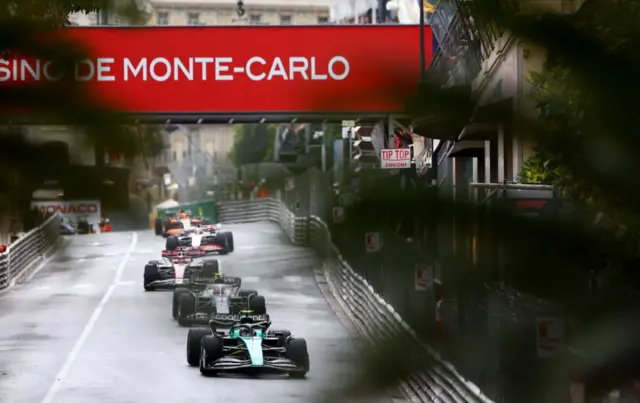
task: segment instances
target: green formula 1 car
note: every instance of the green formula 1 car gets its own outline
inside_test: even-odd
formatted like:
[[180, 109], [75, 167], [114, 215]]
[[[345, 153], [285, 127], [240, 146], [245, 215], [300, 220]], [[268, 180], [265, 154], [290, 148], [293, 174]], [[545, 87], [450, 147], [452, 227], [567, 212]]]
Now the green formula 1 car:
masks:
[[243, 312], [243, 316], [237, 316], [237, 321], [230, 326], [228, 333], [218, 332], [217, 326], [228, 327], [229, 314], [221, 321], [217, 321], [215, 317], [210, 322], [211, 329], [203, 328], [194, 328], [189, 330], [187, 340], [187, 361], [190, 366], [199, 366], [202, 375], [214, 376], [222, 372], [273, 372], [286, 373], [295, 378], [303, 378], [309, 370], [309, 357], [305, 339], [292, 336], [289, 330], [269, 330], [271, 322], [268, 315], [255, 315], [248, 312]]

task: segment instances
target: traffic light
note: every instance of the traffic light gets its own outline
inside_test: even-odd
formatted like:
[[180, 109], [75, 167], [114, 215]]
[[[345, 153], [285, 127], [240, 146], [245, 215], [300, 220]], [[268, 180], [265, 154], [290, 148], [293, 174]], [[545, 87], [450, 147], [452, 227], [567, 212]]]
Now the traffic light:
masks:
[[244, 7], [244, 3], [242, 0], [238, 0], [237, 5], [237, 13], [239, 17], [242, 17], [245, 13]]

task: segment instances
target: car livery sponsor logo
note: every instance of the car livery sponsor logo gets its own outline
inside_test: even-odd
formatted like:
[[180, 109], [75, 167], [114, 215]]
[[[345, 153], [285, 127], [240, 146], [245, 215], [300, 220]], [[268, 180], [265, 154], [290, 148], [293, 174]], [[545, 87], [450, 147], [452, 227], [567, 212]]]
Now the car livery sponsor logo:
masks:
[[214, 320], [223, 321], [240, 321], [240, 319], [244, 317], [248, 317], [257, 322], [261, 321], [265, 321], [268, 320], [268, 315], [241, 315], [221, 314], [215, 314], [217, 315], [213, 315], [212, 319]]
[[192, 283], [193, 282], [196, 282], [211, 283], [215, 282], [216, 278], [217, 277], [205, 276], [195, 276], [191, 278]]

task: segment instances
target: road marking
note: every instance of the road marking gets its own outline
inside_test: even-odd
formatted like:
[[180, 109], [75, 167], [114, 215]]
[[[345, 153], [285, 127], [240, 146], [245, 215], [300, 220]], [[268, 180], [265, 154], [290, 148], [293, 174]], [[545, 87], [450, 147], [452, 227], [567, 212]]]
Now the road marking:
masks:
[[302, 280], [301, 276], [286, 276], [282, 279], [286, 282], [299, 282]]
[[260, 281], [260, 278], [258, 277], [242, 277], [242, 282], [245, 283], [256, 283]]
[[56, 396], [64, 379], [65, 379], [101, 315], [106, 305], [109, 301], [122, 277], [127, 263], [138, 241], [138, 235], [134, 232], [132, 235], [132, 239], [130, 247], [123, 257], [117, 270], [113, 282], [95, 309], [92, 315], [72, 349], [48, 391], [40, 403], [52, 403]]

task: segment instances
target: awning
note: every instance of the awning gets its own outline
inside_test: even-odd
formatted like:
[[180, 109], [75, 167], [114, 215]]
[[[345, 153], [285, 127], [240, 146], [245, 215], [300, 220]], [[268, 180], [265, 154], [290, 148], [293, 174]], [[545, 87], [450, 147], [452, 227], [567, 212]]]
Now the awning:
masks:
[[462, 131], [459, 136], [459, 140], [471, 141], [476, 140], [490, 141], [495, 139], [497, 135], [498, 125], [489, 123], [471, 123], [466, 125]]
[[414, 134], [429, 138], [444, 140], [456, 140], [465, 126], [456, 119], [452, 119], [450, 120], [446, 119], [435, 121], [423, 122], [413, 129]]
[[458, 157], [459, 158], [465, 157], [470, 158], [483, 158], [485, 149], [485, 142], [477, 140], [469, 141], [471, 140], [463, 140], [455, 143], [451, 151], [448, 156], [450, 158]]
[[512, 121], [514, 117], [514, 97], [509, 97], [498, 101], [478, 106], [475, 111], [470, 123], [466, 125], [460, 134], [459, 139], [470, 140], [493, 140], [497, 134], [498, 124]]

